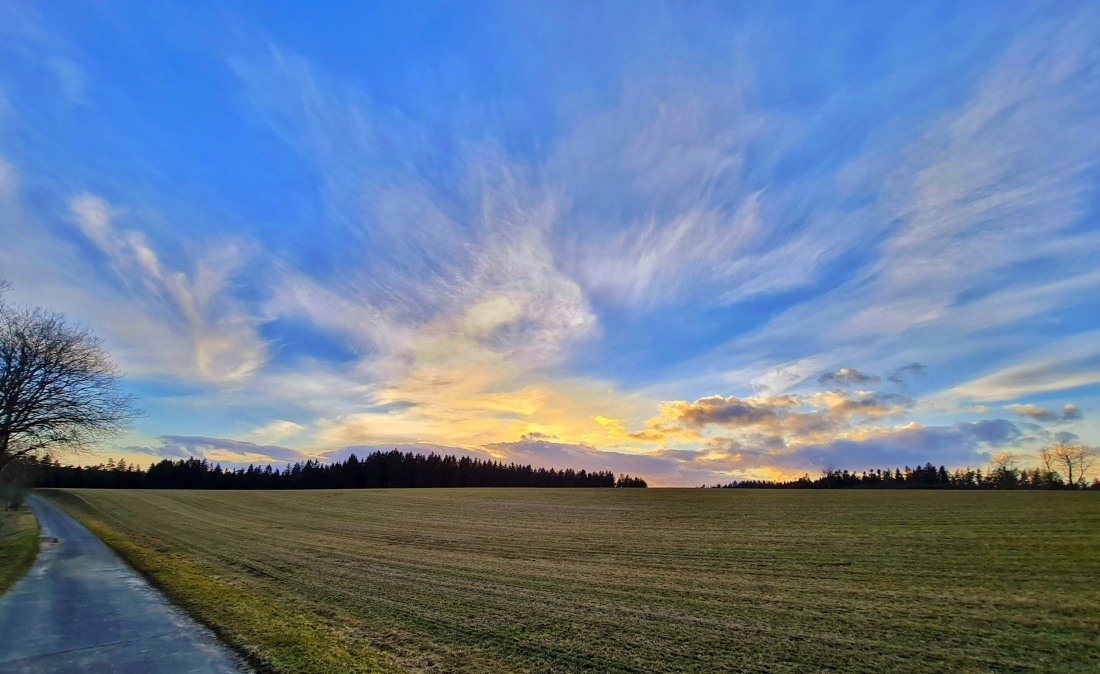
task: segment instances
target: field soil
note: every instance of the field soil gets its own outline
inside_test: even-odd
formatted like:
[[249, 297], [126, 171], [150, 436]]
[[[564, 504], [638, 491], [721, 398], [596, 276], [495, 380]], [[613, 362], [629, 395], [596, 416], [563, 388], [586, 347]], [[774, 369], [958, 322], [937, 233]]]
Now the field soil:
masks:
[[73, 490], [49, 494], [166, 591], [171, 598], [260, 665], [275, 671], [603, 672], [974, 671], [1100, 671], [1100, 494], [1080, 492], [1030, 492], [468, 489], [255, 492]]

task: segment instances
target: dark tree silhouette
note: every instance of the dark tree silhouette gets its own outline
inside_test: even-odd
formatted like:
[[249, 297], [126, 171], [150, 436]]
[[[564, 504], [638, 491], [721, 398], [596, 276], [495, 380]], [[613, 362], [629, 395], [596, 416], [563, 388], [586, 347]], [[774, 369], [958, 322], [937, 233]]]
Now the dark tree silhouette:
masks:
[[1087, 481], [1087, 476], [1090, 470], [1100, 456], [1094, 448], [1081, 444], [1068, 443], [1063, 441], [1049, 447], [1042, 448], [1038, 454], [1047, 472], [1057, 472], [1064, 476], [1067, 484], [1084, 486]]
[[86, 329], [67, 322], [62, 315], [39, 308], [6, 304], [0, 294], [0, 472], [18, 460], [48, 452], [80, 451], [125, 429], [137, 414], [133, 399], [123, 392], [117, 370], [102, 347], [102, 342]]
[[614, 486], [618, 488], [645, 488], [648, 486], [646, 481], [639, 477], [635, 477], [625, 474], [620, 474]]
[[220, 465], [193, 458], [185, 460], [161, 460], [145, 470], [122, 462], [86, 467], [62, 465], [52, 458], [36, 459], [27, 462], [34, 484], [41, 487], [108, 488], [231, 489], [404, 488], [475, 487], [646, 487], [644, 479], [623, 475], [617, 481], [612, 471], [593, 471], [534, 467], [477, 458], [403, 453], [395, 449], [389, 452], [376, 451], [361, 459], [354, 455], [344, 461], [325, 464], [315, 460], [289, 465], [282, 469], [250, 465], [245, 469], [223, 469]]
[[[1059, 472], [1048, 469], [1015, 469], [1014, 461], [1001, 461], [994, 459], [995, 468], [983, 475], [980, 469], [957, 469], [950, 473], [944, 466], [936, 467], [930, 463], [911, 468], [888, 470], [870, 470], [859, 473], [829, 468], [818, 479], [811, 479], [808, 474], [797, 480], [788, 481], [744, 480], [716, 486], [724, 488], [775, 489], [1021, 489], [1044, 489], [1085, 488], [1084, 480], [1066, 484]], [[1100, 481], [1094, 481], [1088, 488], [1100, 489]]]

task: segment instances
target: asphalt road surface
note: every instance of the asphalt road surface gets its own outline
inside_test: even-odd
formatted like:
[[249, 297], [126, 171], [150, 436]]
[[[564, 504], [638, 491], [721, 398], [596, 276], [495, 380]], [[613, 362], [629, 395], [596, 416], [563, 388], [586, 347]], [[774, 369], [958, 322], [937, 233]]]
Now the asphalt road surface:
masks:
[[182, 614], [90, 532], [56, 506], [37, 496], [27, 498], [41, 525], [42, 544], [36, 562], [26, 577], [0, 598], [0, 673], [26, 673], [77, 672], [84, 674], [117, 673], [237, 673], [246, 670], [240, 659], [204, 628]]

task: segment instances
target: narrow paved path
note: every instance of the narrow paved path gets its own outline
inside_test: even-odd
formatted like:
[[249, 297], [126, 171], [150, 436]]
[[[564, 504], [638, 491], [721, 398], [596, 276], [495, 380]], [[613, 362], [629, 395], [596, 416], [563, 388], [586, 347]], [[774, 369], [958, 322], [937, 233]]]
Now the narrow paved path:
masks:
[[27, 499], [39, 520], [43, 541], [37, 560], [27, 576], [0, 598], [0, 673], [27, 673], [77, 672], [90, 674], [158, 672], [168, 674], [195, 673], [234, 673], [245, 671], [237, 656], [218, 642], [210, 632], [183, 615], [89, 531], [49, 501], [33, 495]]

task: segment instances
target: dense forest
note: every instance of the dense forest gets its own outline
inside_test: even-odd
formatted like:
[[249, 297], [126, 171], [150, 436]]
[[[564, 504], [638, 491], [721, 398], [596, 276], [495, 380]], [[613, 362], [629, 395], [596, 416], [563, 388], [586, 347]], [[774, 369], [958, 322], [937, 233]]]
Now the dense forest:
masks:
[[[944, 466], [936, 467], [927, 462], [924, 466], [890, 470], [872, 470], [859, 473], [845, 470], [826, 470], [818, 479], [811, 479], [808, 475], [793, 481], [765, 481], [755, 480], [737, 481], [722, 485], [715, 485], [715, 488], [775, 489], [1053, 489], [1080, 488], [1084, 485], [1067, 485], [1058, 472], [1035, 469], [1000, 468], [991, 470], [983, 474], [980, 469], [958, 469], [949, 472]], [[1100, 480], [1093, 480], [1089, 488], [1100, 489]]]
[[198, 459], [163, 460], [144, 469], [123, 461], [88, 467], [64, 466], [51, 459], [27, 462], [25, 481], [37, 487], [181, 489], [320, 489], [343, 488], [490, 487], [647, 487], [645, 480], [627, 475], [616, 476], [610, 471], [595, 471], [543, 468], [465, 457], [414, 454], [393, 450], [389, 452], [375, 451], [361, 460], [353, 454], [345, 461], [328, 463], [312, 460], [279, 468], [251, 465], [244, 469], [229, 469]]
[[[136, 465], [112, 460], [96, 466], [65, 466], [52, 459], [24, 461], [18, 481], [27, 486], [46, 487], [145, 489], [290, 489], [468, 487], [648, 487], [643, 478], [603, 471], [544, 468], [465, 457], [392, 452], [375, 451], [361, 460], [353, 454], [346, 461], [329, 463], [313, 460], [277, 468], [270, 465], [231, 469], [200, 459], [161, 460], [144, 469]], [[982, 469], [948, 469], [928, 463], [922, 466], [860, 472], [828, 469], [815, 479], [807, 475], [792, 481], [741, 480], [716, 485], [712, 488], [755, 489], [1052, 489], [1085, 488], [1084, 483], [1068, 486], [1059, 472], [1039, 469], [996, 468], [983, 473]], [[1100, 480], [1093, 479], [1088, 488], [1100, 490]]]

